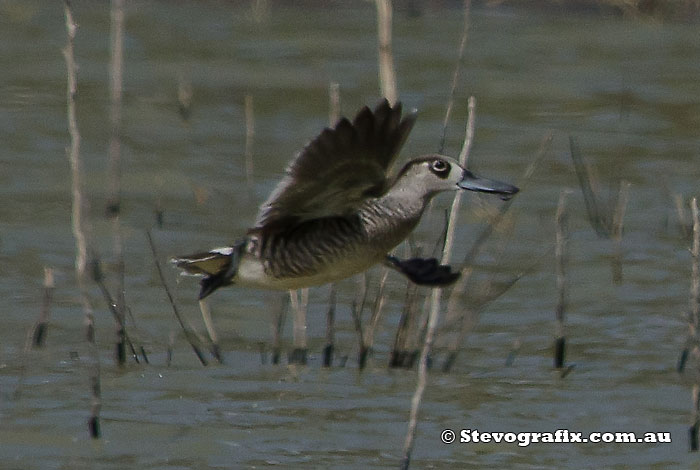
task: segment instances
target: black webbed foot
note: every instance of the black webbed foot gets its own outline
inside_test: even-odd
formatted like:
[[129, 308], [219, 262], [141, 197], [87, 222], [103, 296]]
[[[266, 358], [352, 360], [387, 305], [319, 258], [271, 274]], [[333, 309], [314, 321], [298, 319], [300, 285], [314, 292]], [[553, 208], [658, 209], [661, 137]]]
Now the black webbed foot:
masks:
[[219, 288], [227, 285], [231, 284], [230, 277], [226, 277], [226, 270], [213, 275], [209, 275], [203, 278], [200, 282], [201, 287], [198, 299], [201, 300], [205, 298]]
[[405, 260], [401, 260], [392, 256], [387, 256], [386, 260], [390, 267], [394, 268], [406, 275], [411, 281], [419, 285], [438, 287], [442, 287], [447, 286], [455, 282], [460, 276], [459, 272], [452, 272], [450, 265], [440, 265], [437, 259], [433, 258], [413, 258]]

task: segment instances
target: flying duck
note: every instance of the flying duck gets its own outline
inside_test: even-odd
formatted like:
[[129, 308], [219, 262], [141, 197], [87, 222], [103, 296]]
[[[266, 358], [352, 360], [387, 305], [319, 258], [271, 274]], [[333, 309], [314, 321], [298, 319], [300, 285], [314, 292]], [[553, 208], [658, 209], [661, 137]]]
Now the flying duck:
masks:
[[412, 159], [391, 177], [389, 171], [415, 122], [417, 113], [413, 110], [402, 117], [402, 105], [384, 100], [373, 110], [365, 106], [352, 121], [342, 117], [333, 128], [327, 128], [303, 148], [290, 163], [283, 178], [260, 208], [254, 224], [243, 237], [231, 245], [206, 252], [174, 258], [173, 263], [187, 274], [203, 276], [199, 298], [204, 298], [220, 287], [232, 284], [264, 289], [285, 290], [315, 286], [340, 280], [364, 271], [377, 263], [383, 263], [407, 276], [410, 280], [420, 285], [445, 286], [455, 281], [459, 275], [433, 258], [415, 258], [402, 260], [387, 254], [405, 239], [417, 225], [430, 199], [440, 192], [462, 189], [497, 194], [507, 199], [518, 192], [518, 188], [509, 184], [479, 177], [461, 166], [455, 159], [440, 154], [429, 154]]

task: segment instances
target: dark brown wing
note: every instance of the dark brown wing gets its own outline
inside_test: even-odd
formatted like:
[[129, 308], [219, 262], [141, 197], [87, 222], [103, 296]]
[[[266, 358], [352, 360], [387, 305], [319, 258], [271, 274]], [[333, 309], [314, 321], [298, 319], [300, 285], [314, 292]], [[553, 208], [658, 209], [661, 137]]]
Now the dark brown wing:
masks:
[[266, 229], [282, 225], [290, 226], [303, 221], [322, 217], [343, 216], [353, 212], [369, 197], [376, 197], [385, 191], [388, 170], [399, 152], [412, 128], [416, 118], [415, 110], [402, 118], [402, 107], [400, 103], [392, 106], [384, 99], [373, 111], [364, 106], [351, 123], [347, 118], [341, 119], [334, 128], [327, 128], [301, 151], [289, 165], [283, 178], [260, 209], [254, 229]]

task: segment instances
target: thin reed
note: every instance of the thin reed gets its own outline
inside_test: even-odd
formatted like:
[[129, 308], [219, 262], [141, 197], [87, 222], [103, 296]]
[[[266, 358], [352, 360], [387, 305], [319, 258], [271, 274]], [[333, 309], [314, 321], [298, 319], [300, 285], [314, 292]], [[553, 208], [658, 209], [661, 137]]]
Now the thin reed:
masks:
[[89, 435], [94, 439], [101, 438], [100, 413], [102, 401], [101, 395], [100, 362], [95, 337], [95, 326], [93, 310], [88, 293], [87, 264], [89, 235], [90, 231], [86, 216], [86, 202], [83, 194], [82, 171], [82, 162], [80, 156], [80, 150], [81, 138], [77, 123], [75, 98], [77, 93], [77, 67], [74, 54], [74, 46], [77, 28], [72, 11], [71, 3], [66, 0], [64, 4], [64, 12], [66, 24], [68, 42], [63, 52], [67, 68], [67, 105], [68, 127], [70, 138], [70, 146], [68, 152], [68, 157], [71, 169], [72, 213], [72, 229], [76, 244], [75, 273], [85, 320], [86, 338], [91, 356], [91, 362], [89, 370], [90, 391], [91, 401], [88, 423]]
[[185, 321], [180, 312], [174, 300], [174, 298], [169, 288], [159, 261], [159, 256], [151, 232], [147, 230], [146, 234], [150, 249], [159, 278], [164, 289], [175, 316], [182, 329], [186, 339], [190, 345], [201, 364], [205, 366], [209, 364], [197, 343], [197, 339], [193, 330], [190, 326], [186, 325]]
[[[335, 349], [335, 322], [337, 286], [333, 282], [329, 287], [329, 296], [328, 307], [326, 315], [326, 342], [323, 351], [323, 367], [331, 367], [333, 363], [333, 357]], [[340, 119], [340, 90], [338, 82], [331, 82], [329, 85], [329, 125], [332, 126]]]
[[55, 288], [54, 273], [53, 269], [48, 267], [44, 268], [43, 294], [42, 305], [39, 316], [32, 330], [32, 335], [31, 346], [34, 348], [42, 348], [45, 344], [48, 330], [50, 315], [52, 301]]
[[253, 159], [253, 154], [255, 134], [254, 100], [252, 94], [246, 94], [244, 100], [244, 107], [246, 131], [245, 136], [245, 168], [246, 180], [249, 187], [252, 183], [252, 178], [254, 170]]
[[381, 95], [387, 98], [390, 104], [395, 104], [398, 99], [398, 91], [392, 51], [392, 7], [391, 0], [375, 0], [377, 12], [378, 36], [379, 79]]
[[108, 176], [110, 188], [110, 194], [106, 211], [107, 216], [112, 218], [112, 251], [116, 274], [116, 286], [113, 306], [116, 312], [115, 323], [117, 341], [115, 351], [116, 363], [123, 366], [126, 362], [125, 299], [125, 264], [123, 250], [123, 240], [121, 224], [121, 132], [122, 110], [123, 76], [124, 9], [124, 0], [111, 0], [111, 50], [110, 73], [110, 130], [109, 153], [109, 169]]
[[[404, 445], [401, 468], [406, 470], [409, 466], [415, 439], [420, 406], [427, 382], [429, 357], [439, 320], [440, 306], [442, 295], [442, 289], [434, 288], [431, 293], [430, 307], [426, 331], [418, 365], [418, 374], [416, 388], [411, 403], [409, 422]], [[461, 193], [457, 192], [452, 203], [441, 261], [441, 264], [449, 264], [451, 258], [454, 234], [461, 198]], [[466, 168], [474, 134], [475, 106], [474, 96], [469, 98], [469, 113], [466, 128], [465, 137], [459, 159], [460, 164]]]
[[567, 198], [569, 191], [565, 189], [561, 191], [555, 217], [556, 237], [555, 235], [556, 282], [558, 297], [555, 312], [555, 333], [554, 366], [557, 369], [563, 369], [565, 365], [566, 341], [564, 329], [565, 322], [564, 321], [566, 308], [568, 299], [567, 266], [568, 250], [568, 223]]
[[290, 302], [293, 313], [293, 348], [289, 355], [288, 362], [291, 364], [301, 364], [305, 365], [307, 361], [308, 348], [307, 343], [307, 316], [309, 289], [304, 287], [303, 289], [289, 291]]
[[471, 0], [464, 0], [463, 29], [458, 52], [458, 59], [453, 73], [449, 97], [443, 122], [442, 131], [440, 142], [438, 149], [438, 153], [444, 153], [444, 150], [448, 125], [451, 118], [453, 106], [454, 106], [454, 98], [459, 80], [463, 60], [466, 49], [470, 21], [469, 20], [471, 5]]
[[[691, 250], [692, 264], [692, 269], [688, 318], [690, 353], [697, 363], [700, 359], [699, 333], [700, 331], [700, 218], [698, 212], [697, 198], [693, 197], [691, 201], [691, 212], [693, 224], [693, 238]], [[692, 404], [691, 425], [689, 432], [690, 450], [696, 453], [699, 449], [700, 417], [700, 380], [697, 369], [693, 380], [692, 393]]]
[[617, 201], [613, 212], [611, 236], [614, 244], [614, 251], [612, 263], [612, 269], [613, 273], [612, 277], [615, 284], [621, 284], [623, 280], [623, 261], [622, 240], [624, 220], [626, 209], [629, 199], [629, 192], [631, 184], [627, 181], [621, 180], [619, 186]]

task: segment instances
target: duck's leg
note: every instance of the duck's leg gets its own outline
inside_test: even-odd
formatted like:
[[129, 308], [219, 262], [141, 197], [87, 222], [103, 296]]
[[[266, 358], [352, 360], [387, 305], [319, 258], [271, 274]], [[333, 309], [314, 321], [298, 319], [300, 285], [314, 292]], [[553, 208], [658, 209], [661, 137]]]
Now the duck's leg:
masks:
[[437, 287], [447, 286], [455, 282], [460, 276], [459, 272], [452, 272], [450, 265], [440, 265], [437, 259], [433, 258], [413, 258], [405, 260], [401, 260], [388, 254], [385, 261], [386, 265], [404, 274], [413, 282], [419, 285], [423, 285]]

